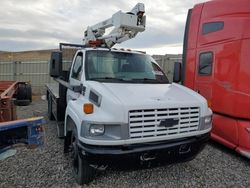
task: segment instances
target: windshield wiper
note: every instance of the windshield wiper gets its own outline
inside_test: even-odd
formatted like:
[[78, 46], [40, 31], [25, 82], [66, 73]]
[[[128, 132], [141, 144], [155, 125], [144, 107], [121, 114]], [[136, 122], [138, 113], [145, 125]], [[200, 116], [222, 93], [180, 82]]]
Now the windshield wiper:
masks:
[[144, 83], [169, 83], [167, 81], [163, 80], [154, 79], [148, 78], [134, 78], [131, 80], [136, 81], [142, 81]]
[[88, 80], [98, 80], [96, 81], [101, 80], [110, 80], [121, 81], [125, 81], [125, 80], [121, 78], [111, 77], [94, 77], [96, 78], [91, 78]]
[[134, 78], [131, 80], [136, 81], [148, 81], [153, 82], [157, 82], [159, 81], [155, 79], [145, 78]]
[[91, 78], [88, 80], [101, 81], [113, 81], [126, 82], [130, 83], [128, 82], [135, 83], [168, 83], [168, 82], [164, 80], [160, 80], [148, 78], [138, 78], [126, 79], [114, 77], [93, 77], [95, 78]]

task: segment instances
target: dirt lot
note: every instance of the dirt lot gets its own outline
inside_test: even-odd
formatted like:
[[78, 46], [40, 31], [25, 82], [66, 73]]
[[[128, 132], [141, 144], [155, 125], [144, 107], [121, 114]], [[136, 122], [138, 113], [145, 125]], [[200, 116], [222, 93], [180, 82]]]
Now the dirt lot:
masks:
[[[176, 164], [153, 168], [143, 169], [126, 169], [112, 168], [102, 172], [98, 173], [96, 179], [91, 183], [85, 187], [250, 187], [250, 161], [242, 157], [220, 145], [211, 141], [202, 152], [192, 161], [184, 163]], [[47, 121], [46, 130], [46, 136], [45, 145], [39, 148], [33, 149], [17, 148], [17, 154], [0, 162], [0, 188], [25, 187], [79, 187], [75, 182], [72, 176], [70, 165], [68, 157], [63, 154], [63, 140], [56, 138], [56, 126], [55, 122]], [[35, 115], [42, 115], [46, 117], [47, 109], [47, 104], [45, 100], [37, 99], [30, 106], [18, 108], [19, 117], [29, 117]]]

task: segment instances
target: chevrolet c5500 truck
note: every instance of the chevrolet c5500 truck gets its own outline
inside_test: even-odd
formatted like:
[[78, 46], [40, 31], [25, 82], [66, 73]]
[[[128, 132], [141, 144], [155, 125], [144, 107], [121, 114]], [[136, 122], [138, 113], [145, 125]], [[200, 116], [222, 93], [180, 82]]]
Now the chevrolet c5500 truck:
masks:
[[[94, 32], [99, 38], [88, 40], [84, 45], [60, 44], [60, 51], [52, 52], [50, 67], [50, 74], [58, 83], [47, 85], [48, 110], [50, 119], [57, 119], [59, 136], [64, 138], [65, 147], [64, 151], [71, 154], [73, 170], [77, 183], [82, 184], [90, 182], [94, 177], [95, 170], [103, 167], [117, 159], [123, 162], [127, 159], [132, 159], [139, 162], [147, 163], [155, 160], [176, 161], [185, 161], [193, 159], [205, 145], [209, 138], [212, 112], [208, 107], [206, 100], [197, 93], [181, 85], [169, 82], [165, 74], [152, 57], [144, 53], [135, 51], [111, 48], [113, 41], [107, 39], [113, 39], [114, 33], [108, 37], [100, 37], [100, 32], [96, 29], [89, 27], [85, 37]], [[124, 25], [128, 26], [128, 20], [134, 23], [126, 28], [139, 30], [145, 26], [145, 19], [139, 6], [139, 13], [131, 14], [119, 12], [118, 18], [123, 18], [119, 26]], [[64, 58], [63, 48], [74, 47], [78, 48], [68, 71], [63, 70]], [[134, 17], [140, 17], [139, 21], [133, 22]], [[94, 27], [105, 27], [98, 24]], [[117, 13], [111, 18], [116, 19]]]

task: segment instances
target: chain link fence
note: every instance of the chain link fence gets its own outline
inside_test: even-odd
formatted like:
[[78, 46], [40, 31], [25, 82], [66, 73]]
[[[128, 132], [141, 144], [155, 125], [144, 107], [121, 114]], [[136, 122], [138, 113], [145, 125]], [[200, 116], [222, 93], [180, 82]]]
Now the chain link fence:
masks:
[[54, 80], [49, 77], [49, 62], [51, 50], [44, 50], [42, 51], [17, 52], [1, 52], [0, 55], [0, 80], [12, 80], [30, 82], [32, 86], [33, 94], [44, 94], [45, 92], [44, 85], [45, 83], [49, 83], [53, 81]]
[[[49, 77], [49, 67], [50, 55], [52, 50], [43, 50], [39, 51], [15, 52], [0, 52], [0, 80], [12, 80], [30, 82], [32, 86], [32, 90], [33, 94], [38, 95], [45, 94], [45, 84], [54, 82], [53, 78]], [[174, 62], [181, 62], [181, 55], [153, 55], [154, 58], [162, 68], [167, 75], [171, 83], [173, 79], [173, 72]], [[64, 62], [63, 69], [65, 70], [70, 67], [72, 58], [76, 50], [72, 48], [63, 49], [64, 56], [63, 58]]]

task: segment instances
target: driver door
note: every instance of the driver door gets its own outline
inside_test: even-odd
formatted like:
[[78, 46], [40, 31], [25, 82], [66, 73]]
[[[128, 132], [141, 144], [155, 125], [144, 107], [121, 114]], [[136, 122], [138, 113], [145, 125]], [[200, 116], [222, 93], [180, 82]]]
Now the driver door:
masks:
[[[83, 54], [82, 52], [78, 52], [74, 59], [74, 61], [71, 68], [69, 80], [69, 84], [72, 86], [79, 86], [82, 82], [83, 68]], [[80, 95], [80, 93], [72, 91], [73, 90], [68, 89], [67, 94], [67, 102], [69, 102], [69, 100], [76, 100]]]

